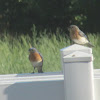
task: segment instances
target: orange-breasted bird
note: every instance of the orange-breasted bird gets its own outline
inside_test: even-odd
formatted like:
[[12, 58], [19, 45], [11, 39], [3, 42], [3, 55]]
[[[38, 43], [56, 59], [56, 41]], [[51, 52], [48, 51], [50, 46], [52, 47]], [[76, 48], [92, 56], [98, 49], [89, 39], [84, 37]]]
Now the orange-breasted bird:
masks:
[[[29, 53], [29, 59], [34, 68], [35, 71], [35, 67], [36, 69], [37, 67], [38, 73], [43, 73], [42, 69], [43, 65], [43, 59], [42, 55], [38, 52], [36, 48], [31, 47], [29, 50], [30, 55]], [[32, 72], [34, 73], [34, 71]]]
[[89, 41], [87, 38], [87, 36], [77, 27], [79, 26], [74, 25], [70, 25], [68, 28], [69, 34], [70, 32], [70, 37], [73, 42], [81, 45], [87, 45], [89, 47], [94, 47]]

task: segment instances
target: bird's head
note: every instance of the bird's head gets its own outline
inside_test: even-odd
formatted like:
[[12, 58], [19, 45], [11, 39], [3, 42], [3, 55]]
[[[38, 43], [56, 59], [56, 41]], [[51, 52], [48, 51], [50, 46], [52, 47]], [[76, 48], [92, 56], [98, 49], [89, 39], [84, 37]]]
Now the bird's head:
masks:
[[29, 44], [30, 48], [29, 47], [29, 52], [31, 53], [34, 52], [32, 53], [37, 52], [37, 49], [31, 46], [33, 45]]
[[70, 33], [77, 32], [80, 30], [76, 25], [70, 25], [68, 28], [68, 30]]
[[37, 49], [32, 47], [33, 48], [29, 48], [29, 52], [31, 53], [31, 52], [35, 53], [33, 52], [37, 52]]

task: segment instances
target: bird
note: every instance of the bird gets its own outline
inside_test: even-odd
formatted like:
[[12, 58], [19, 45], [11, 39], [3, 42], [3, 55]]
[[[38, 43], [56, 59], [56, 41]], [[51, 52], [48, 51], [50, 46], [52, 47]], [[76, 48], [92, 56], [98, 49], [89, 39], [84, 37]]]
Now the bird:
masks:
[[39, 53], [37, 49], [31, 46], [29, 49], [29, 59], [34, 68], [33, 72], [32, 72], [33, 74], [36, 67], [38, 71], [38, 73], [43, 73], [42, 69], [43, 65], [43, 58], [41, 54]]
[[89, 41], [86, 35], [84, 35], [86, 34], [82, 32], [78, 27], [79, 26], [74, 25], [70, 25], [68, 28], [68, 29], [70, 36], [71, 40], [75, 43], [81, 45], [87, 45], [89, 47], [94, 47]]

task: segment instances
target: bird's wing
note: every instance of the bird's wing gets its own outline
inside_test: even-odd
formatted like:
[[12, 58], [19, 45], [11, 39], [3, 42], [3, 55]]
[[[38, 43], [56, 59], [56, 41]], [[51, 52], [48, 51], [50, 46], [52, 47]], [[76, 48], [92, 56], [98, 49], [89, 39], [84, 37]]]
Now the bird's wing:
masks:
[[42, 57], [41, 53], [38, 54], [41, 56], [41, 57], [43, 61], [43, 55]]
[[43, 64], [43, 57], [40, 52], [38, 52], [42, 59], [42, 66]]
[[87, 36], [81, 31], [79, 31], [79, 35], [86, 38], [87, 40]]
[[42, 63], [43, 61], [43, 57], [40, 52], [38, 52], [42, 59]]

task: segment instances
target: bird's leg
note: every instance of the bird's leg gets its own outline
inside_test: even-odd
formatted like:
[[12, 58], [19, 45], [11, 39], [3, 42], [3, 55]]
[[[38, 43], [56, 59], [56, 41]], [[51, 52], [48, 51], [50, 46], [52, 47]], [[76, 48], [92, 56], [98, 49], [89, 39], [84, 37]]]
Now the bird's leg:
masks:
[[43, 73], [42, 68], [42, 66], [38, 67], [38, 73]]
[[32, 73], [34, 73], [35, 67], [34, 68], [34, 69]]

